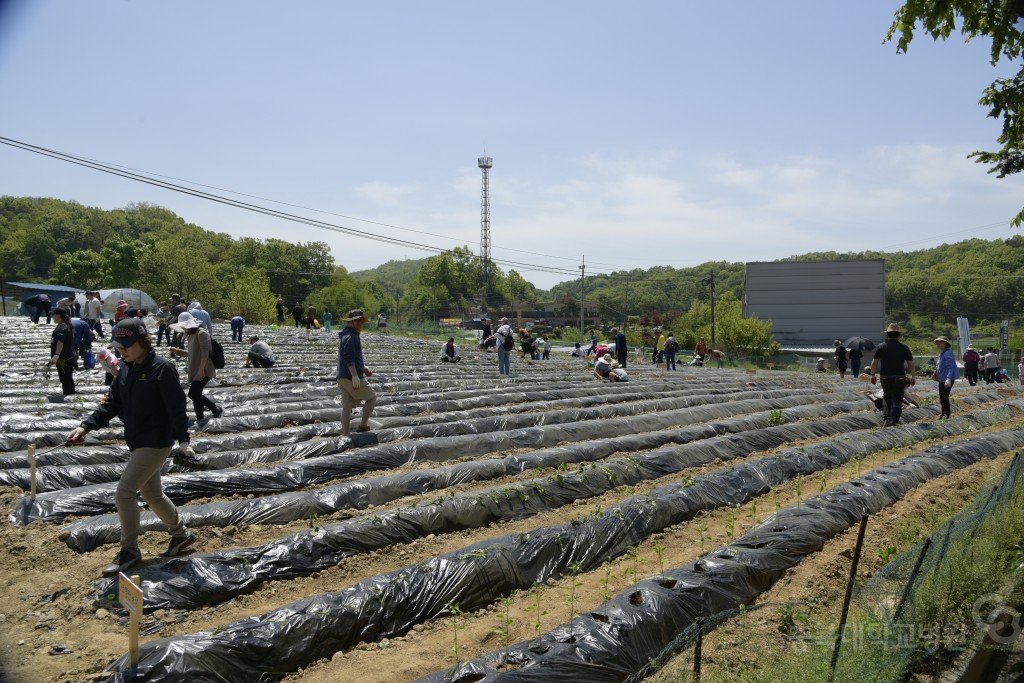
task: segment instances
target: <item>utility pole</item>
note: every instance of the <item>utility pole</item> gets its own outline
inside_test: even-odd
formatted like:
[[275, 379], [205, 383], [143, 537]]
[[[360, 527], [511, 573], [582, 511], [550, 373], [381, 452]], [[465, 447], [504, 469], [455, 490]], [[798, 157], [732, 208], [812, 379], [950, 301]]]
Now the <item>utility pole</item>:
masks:
[[624, 306], [624, 313], [623, 330], [625, 331], [629, 316], [629, 291], [630, 279], [628, 276], [626, 279], [625, 291]]
[[582, 258], [582, 263], [580, 267], [581, 273], [581, 283], [580, 306], [580, 339], [582, 344], [584, 337], [584, 312], [585, 290], [585, 254]]
[[702, 280], [701, 284], [710, 288], [711, 327], [711, 344], [712, 350], [715, 349], [716, 344], [715, 333], [715, 282], [713, 270], [712, 270], [707, 278]]

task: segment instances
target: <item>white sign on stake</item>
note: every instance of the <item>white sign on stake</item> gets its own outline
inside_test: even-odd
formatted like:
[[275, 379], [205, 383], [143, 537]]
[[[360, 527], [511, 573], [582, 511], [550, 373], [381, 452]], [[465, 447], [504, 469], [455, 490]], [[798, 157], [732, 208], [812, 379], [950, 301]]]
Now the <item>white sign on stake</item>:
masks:
[[119, 603], [128, 610], [130, 615], [129, 630], [129, 665], [134, 668], [138, 663], [138, 644], [141, 618], [143, 611], [143, 595], [140, 586], [140, 575], [134, 575], [129, 579], [123, 572], [119, 574]]

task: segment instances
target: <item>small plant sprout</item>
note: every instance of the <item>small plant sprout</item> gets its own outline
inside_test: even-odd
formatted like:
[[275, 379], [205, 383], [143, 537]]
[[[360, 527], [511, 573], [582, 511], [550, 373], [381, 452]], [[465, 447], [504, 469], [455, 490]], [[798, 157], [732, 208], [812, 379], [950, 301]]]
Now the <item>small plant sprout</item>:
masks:
[[516, 598], [516, 591], [498, 601], [502, 608], [501, 612], [498, 616], [499, 621], [499, 625], [494, 631], [497, 636], [499, 644], [505, 649], [505, 655], [502, 661], [507, 661], [508, 657], [508, 647], [511, 641], [513, 622], [510, 612], [511, 606]]
[[664, 554], [667, 548], [661, 540], [659, 540], [653, 544], [653, 549], [656, 555], [659, 565], [659, 574], [664, 575]]
[[314, 513], [310, 515], [309, 522], [309, 526], [311, 530], [315, 533], [320, 531], [322, 525], [321, 524], [320, 519], [318, 515]]
[[568, 585], [564, 588], [565, 596], [565, 603], [569, 609], [569, 622], [570, 638], [573, 638], [573, 625], [576, 615], [575, 606], [577, 594], [577, 589], [583, 584], [578, 575], [582, 572], [582, 566], [581, 562], [576, 562], [569, 565], [568, 570]]
[[452, 659], [457, 663], [461, 661], [459, 657], [459, 652], [458, 633], [464, 626], [462, 619], [464, 613], [457, 603], [449, 602], [446, 608], [452, 617], [445, 623], [451, 631], [453, 639], [453, 643], [450, 649], [450, 654], [448, 657]]
[[705, 551], [705, 544], [706, 536], [708, 529], [707, 524], [698, 526], [699, 539], [701, 550], [701, 554], [703, 555]]
[[746, 516], [751, 519], [752, 525], [756, 525], [758, 520], [758, 511], [757, 513], [758, 502], [756, 498], [752, 498], [750, 502], [750, 512]]
[[536, 636], [540, 636], [542, 624], [542, 617], [549, 612], [542, 610], [542, 599], [544, 591], [544, 586], [541, 582], [536, 582], [530, 587], [529, 592], [532, 596], [534, 600], [533, 604], [525, 609], [534, 613], [534, 620], [530, 622], [535, 632]]
[[802, 474], [798, 474], [794, 479], [794, 489], [796, 494], [797, 500], [797, 507], [799, 510], [801, 503], [802, 499], [802, 495], [801, 491], [803, 476]]
[[611, 558], [607, 558], [603, 564], [604, 570], [604, 575], [601, 580], [602, 588], [602, 599], [607, 602], [611, 599], [611, 593], [610, 588], [611, 580], [615, 577], [612, 573], [613, 564]]
[[629, 546], [626, 551], [626, 556], [631, 561], [632, 567], [631, 572], [634, 584], [638, 582], [639, 567], [644, 561], [639, 555], [638, 548], [635, 546]]
[[824, 493], [828, 487], [828, 480], [826, 472], [823, 471], [820, 476], [820, 493]]
[[727, 517], [726, 516], [725, 528], [729, 544], [733, 541], [735, 530], [735, 525], [736, 517], [735, 508], [730, 507], [730, 511]]

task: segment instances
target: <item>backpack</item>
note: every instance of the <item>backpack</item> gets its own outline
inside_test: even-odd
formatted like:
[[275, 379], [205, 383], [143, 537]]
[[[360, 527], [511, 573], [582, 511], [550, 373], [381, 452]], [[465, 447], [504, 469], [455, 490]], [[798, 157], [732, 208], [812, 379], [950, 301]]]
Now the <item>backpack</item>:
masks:
[[512, 351], [514, 348], [514, 337], [510, 334], [503, 337], [503, 341], [502, 343], [504, 350], [508, 351]]
[[224, 350], [222, 345], [215, 339], [211, 337], [211, 347], [209, 355], [210, 358], [213, 362], [214, 367], [217, 369], [224, 369], [226, 365]]
[[674, 339], [666, 342], [665, 351], [670, 353], [674, 353], [678, 352], [679, 348], [678, 342]]

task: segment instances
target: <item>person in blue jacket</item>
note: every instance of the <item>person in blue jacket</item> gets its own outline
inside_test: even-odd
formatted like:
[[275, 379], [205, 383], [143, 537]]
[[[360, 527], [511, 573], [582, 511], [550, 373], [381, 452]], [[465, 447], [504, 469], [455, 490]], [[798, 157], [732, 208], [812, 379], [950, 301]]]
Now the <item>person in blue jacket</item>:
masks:
[[80, 318], [72, 318], [71, 321], [74, 344], [76, 350], [79, 356], [84, 356], [85, 352], [90, 351], [94, 338], [93, 330], [88, 321]]
[[941, 411], [941, 417], [949, 418], [951, 414], [950, 395], [953, 384], [960, 377], [954, 356], [951, 350], [951, 344], [947, 337], [939, 336], [933, 341], [939, 352], [936, 374]]
[[106, 427], [114, 417], [119, 417], [124, 425], [124, 437], [129, 450], [129, 459], [117, 484], [115, 502], [121, 528], [120, 548], [112, 563], [102, 569], [103, 576], [110, 577], [131, 569], [143, 560], [138, 544], [140, 512], [136, 497], [140, 493], [150, 508], [164, 524], [172, 536], [163, 557], [175, 556], [195, 542], [195, 534], [186, 528], [175, 506], [162, 490], [161, 471], [176, 441], [187, 457], [195, 458], [189, 442], [186, 400], [176, 368], [171, 362], [153, 352], [152, 340], [141, 318], [125, 318], [112, 329], [111, 345], [121, 351], [121, 369], [101, 403], [67, 438], [72, 443], [80, 443], [89, 431]]

